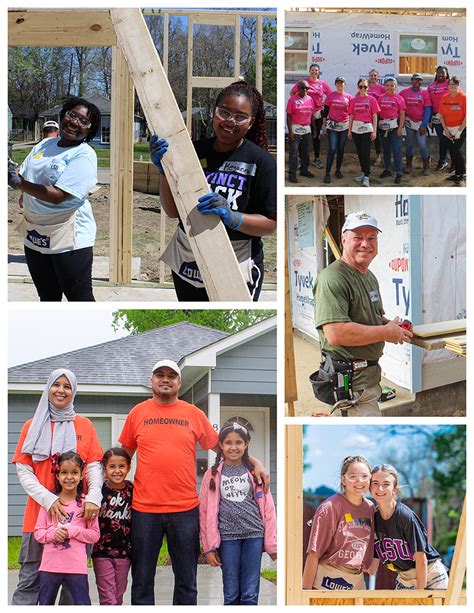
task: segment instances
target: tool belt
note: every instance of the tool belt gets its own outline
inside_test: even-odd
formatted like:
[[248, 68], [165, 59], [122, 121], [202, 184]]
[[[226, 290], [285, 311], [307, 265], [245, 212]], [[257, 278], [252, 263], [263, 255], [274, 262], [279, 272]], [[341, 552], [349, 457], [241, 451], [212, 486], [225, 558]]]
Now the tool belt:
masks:
[[341, 401], [349, 401], [353, 400], [352, 382], [354, 373], [364, 369], [378, 364], [378, 360], [357, 360], [349, 361], [328, 353], [323, 355], [323, 360], [320, 364], [319, 370], [311, 374], [309, 378], [315, 398], [327, 404], [333, 405]]

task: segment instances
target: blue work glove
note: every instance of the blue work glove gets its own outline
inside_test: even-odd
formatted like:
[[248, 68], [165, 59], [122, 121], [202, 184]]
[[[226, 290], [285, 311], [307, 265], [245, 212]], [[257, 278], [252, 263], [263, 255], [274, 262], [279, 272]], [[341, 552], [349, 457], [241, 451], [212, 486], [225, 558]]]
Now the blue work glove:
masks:
[[8, 185], [14, 189], [17, 189], [22, 180], [17, 171], [18, 167], [16, 164], [8, 159]]
[[161, 175], [164, 175], [164, 171], [163, 167], [161, 163], [162, 158], [168, 149], [169, 148], [169, 144], [167, 140], [163, 138], [160, 138], [157, 134], [153, 134], [149, 142], [150, 158], [152, 162], [157, 168]]
[[204, 215], [214, 214], [212, 215], [219, 215], [224, 224], [232, 230], [236, 230], [241, 226], [243, 217], [242, 213], [232, 210], [227, 200], [222, 195], [212, 192], [211, 192], [199, 198], [198, 203], [198, 211]]

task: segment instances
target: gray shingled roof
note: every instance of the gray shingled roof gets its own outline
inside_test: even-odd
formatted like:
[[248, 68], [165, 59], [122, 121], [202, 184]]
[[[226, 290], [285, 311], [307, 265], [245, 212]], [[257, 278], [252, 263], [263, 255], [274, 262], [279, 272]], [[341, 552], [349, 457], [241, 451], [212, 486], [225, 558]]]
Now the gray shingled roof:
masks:
[[133, 385], [142, 385], [150, 387], [150, 371], [155, 362], [162, 357], [178, 362], [187, 355], [227, 337], [228, 333], [187, 322], [181, 322], [170, 326], [154, 329], [149, 331], [28, 363], [9, 368], [9, 383], [44, 383], [53, 369], [61, 367], [67, 368], [75, 372], [79, 384]]

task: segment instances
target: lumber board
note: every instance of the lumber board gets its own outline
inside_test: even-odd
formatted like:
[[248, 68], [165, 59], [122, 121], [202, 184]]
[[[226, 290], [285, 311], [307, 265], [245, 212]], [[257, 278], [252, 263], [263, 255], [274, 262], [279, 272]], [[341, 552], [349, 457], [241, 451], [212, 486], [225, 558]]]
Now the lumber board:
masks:
[[413, 326], [413, 332], [415, 336], [423, 338], [438, 336], [445, 336], [456, 333], [462, 333], [466, 331], [466, 319], [456, 319], [447, 321], [423, 324]]
[[194, 88], [209, 88], [222, 89], [226, 87], [236, 80], [235, 76], [218, 77], [192, 76], [190, 80], [191, 86]]
[[463, 582], [466, 571], [466, 549], [467, 545], [466, 538], [466, 499], [465, 497], [459, 524], [454, 551], [453, 559], [451, 565], [448, 586], [446, 593], [445, 605], [454, 605], [458, 604], [460, 600]]
[[111, 281], [118, 283], [129, 283], [132, 279], [132, 231], [133, 199], [133, 137], [134, 95], [132, 82], [122, 50], [115, 45], [112, 49], [112, 85], [110, 171], [110, 246], [110, 267], [109, 276]]
[[200, 13], [194, 13], [193, 18], [194, 24], [205, 25], [220, 26], [235, 27], [236, 19], [236, 14], [219, 14], [215, 15], [213, 10], [212, 12]]
[[111, 16], [116, 32], [118, 42], [123, 51], [150, 130], [166, 138], [171, 145], [162, 162], [166, 176], [210, 300], [233, 300], [250, 301], [250, 295], [224, 226], [217, 216], [202, 216], [197, 209], [197, 199], [210, 190], [153, 42], [140, 9], [111, 9]]
[[256, 47], [257, 51], [256, 62], [256, 89], [262, 93], [263, 79], [262, 75], [263, 71], [263, 55], [262, 51], [263, 43], [263, 24], [262, 17], [258, 15], [256, 23]]
[[298, 398], [294, 349], [294, 345], [291, 310], [290, 289], [289, 285], [288, 254], [287, 240], [285, 234], [285, 324], [285, 401], [288, 405], [287, 414], [291, 417], [295, 416], [294, 403]]
[[303, 471], [303, 457], [302, 426], [298, 425], [286, 426], [286, 438], [286, 496], [285, 500], [286, 508], [286, 558], [287, 564], [286, 587], [286, 604], [291, 605], [304, 604], [305, 594], [302, 589], [302, 574], [303, 544], [302, 540], [303, 518], [303, 501], [302, 497], [303, 489], [302, 479]]
[[324, 233], [326, 237], [329, 246], [333, 254], [336, 259], [340, 259], [342, 254], [340, 249], [333, 236], [329, 228], [329, 227], [326, 226]]
[[43, 10], [31, 9], [21, 10], [9, 9], [8, 16], [8, 45], [13, 46], [87, 46], [91, 47], [112, 46], [117, 44], [116, 36], [108, 10]]
[[413, 344], [427, 350], [434, 350], [441, 349], [445, 348], [448, 343], [455, 339], [460, 338], [458, 333], [454, 333], [450, 335], [445, 335], [438, 337], [420, 337], [415, 335], [412, 339], [412, 344]]

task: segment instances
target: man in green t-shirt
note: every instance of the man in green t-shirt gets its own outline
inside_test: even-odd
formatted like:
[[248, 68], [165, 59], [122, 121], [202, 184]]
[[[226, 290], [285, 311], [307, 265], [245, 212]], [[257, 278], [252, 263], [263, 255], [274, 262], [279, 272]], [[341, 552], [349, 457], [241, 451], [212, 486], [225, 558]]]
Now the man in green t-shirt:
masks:
[[378, 251], [378, 233], [381, 232], [374, 217], [363, 211], [348, 214], [342, 230], [342, 240], [343, 250], [341, 258], [331, 264], [318, 275], [315, 288], [315, 323], [318, 330], [322, 354], [329, 354], [341, 360], [356, 363], [353, 374], [352, 387], [356, 403], [347, 411], [350, 416], [381, 416], [377, 401], [381, 392], [380, 384], [381, 370], [378, 361], [382, 355], [385, 342], [400, 344], [410, 341], [413, 335], [411, 331], [401, 328], [399, 317], [389, 320], [385, 317], [377, 279], [368, 268]]

